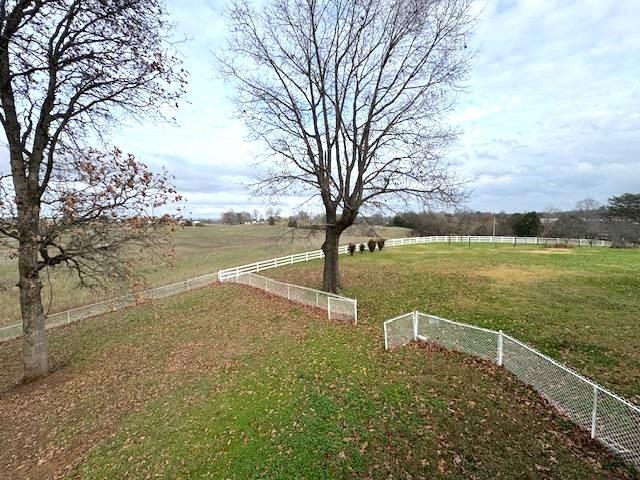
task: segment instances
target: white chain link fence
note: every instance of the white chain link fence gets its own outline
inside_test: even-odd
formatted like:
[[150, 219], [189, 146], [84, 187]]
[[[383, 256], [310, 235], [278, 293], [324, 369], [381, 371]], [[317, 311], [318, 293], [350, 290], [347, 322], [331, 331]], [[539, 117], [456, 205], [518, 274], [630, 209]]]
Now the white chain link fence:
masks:
[[628, 463], [640, 470], [640, 407], [635, 405], [522, 342], [504, 333], [461, 323], [418, 312], [413, 312], [389, 320], [384, 323], [385, 349], [392, 349], [417, 340], [434, 343], [443, 347], [479, 357], [503, 366], [523, 382], [533, 387], [559, 411], [583, 429], [590, 431], [592, 438], [599, 441]]
[[326, 311], [329, 319], [339, 321], [357, 324], [357, 300], [322, 291], [290, 284], [278, 281], [252, 273], [244, 273], [237, 276], [228, 277], [225, 281], [238, 283], [257, 288], [271, 294], [286, 298], [293, 302], [322, 309]]

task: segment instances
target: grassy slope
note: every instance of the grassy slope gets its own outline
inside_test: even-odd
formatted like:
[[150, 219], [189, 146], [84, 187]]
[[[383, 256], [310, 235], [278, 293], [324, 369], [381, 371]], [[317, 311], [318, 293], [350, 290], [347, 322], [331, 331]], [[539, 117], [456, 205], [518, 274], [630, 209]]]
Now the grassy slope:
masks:
[[[640, 252], [636, 250], [618, 250], [586, 247], [564, 250], [511, 246], [438, 244], [434, 245], [396, 247], [352, 257], [343, 257], [341, 265], [345, 294], [358, 299], [360, 319], [378, 326], [384, 319], [415, 309], [453, 319], [504, 331], [530, 343], [553, 357], [562, 359], [582, 372], [618, 392], [640, 401], [640, 297]], [[317, 263], [269, 271], [269, 275], [295, 283], [316, 286], [320, 284], [320, 270]]]
[[0, 344], [0, 423], [0, 466], [4, 478], [45, 478], [64, 471], [72, 478], [467, 478], [626, 478], [630, 475], [567, 422], [551, 414], [532, 393], [501, 370], [457, 354], [408, 347], [391, 353], [383, 352], [379, 325], [372, 320], [386, 316], [391, 304], [373, 316], [374, 305], [363, 306], [372, 325], [340, 326], [327, 322], [323, 315], [240, 286], [228, 285], [212, 287], [85, 321], [51, 333], [51, 355], [59, 370], [40, 383], [21, 387], [11, 386], [19, 376], [19, 342]]
[[[215, 272], [219, 269], [297, 252], [319, 248], [322, 242], [322, 236], [318, 234], [310, 238], [301, 230], [295, 231], [282, 226], [256, 225], [226, 226], [194, 227], [178, 229], [175, 234], [175, 258], [172, 266], [160, 265], [143, 269], [142, 274], [149, 286], [159, 286], [177, 282], [203, 274]], [[53, 295], [50, 312], [53, 313], [99, 301], [113, 296], [127, 286], [115, 284], [110, 291], [77, 289], [77, 279], [62, 268], [51, 272]], [[19, 321], [18, 291], [15, 285], [17, 281], [17, 267], [14, 259], [9, 258], [0, 251], [0, 326], [11, 324]], [[361, 241], [367, 238], [362, 227], [354, 227], [343, 234], [343, 242]], [[381, 235], [387, 238], [393, 238], [410, 235], [410, 231], [402, 228], [387, 227], [378, 229]], [[49, 289], [48, 283], [42, 291], [48, 305]]]

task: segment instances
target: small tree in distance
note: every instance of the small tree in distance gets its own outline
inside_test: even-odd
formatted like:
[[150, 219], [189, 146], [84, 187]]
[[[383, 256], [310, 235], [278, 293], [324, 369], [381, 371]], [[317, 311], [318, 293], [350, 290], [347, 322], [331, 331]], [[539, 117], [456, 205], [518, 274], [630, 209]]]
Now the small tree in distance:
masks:
[[534, 211], [523, 214], [514, 214], [512, 218], [512, 228], [514, 236], [525, 237], [534, 237], [539, 235], [542, 229], [542, 225], [538, 213]]
[[325, 222], [323, 289], [334, 293], [339, 286], [338, 247], [341, 234], [353, 224], [363, 206], [381, 207], [396, 200], [453, 204], [463, 197], [463, 183], [442, 155], [457, 133], [445, 124], [446, 113], [453, 107], [455, 95], [469, 71], [471, 54], [466, 47], [475, 21], [471, 0], [320, 0], [316, 1], [270, 0], [256, 9], [245, 0], [232, 2], [228, 15], [231, 34], [225, 55], [219, 61], [220, 69], [235, 86], [237, 111], [257, 140], [263, 143], [270, 161], [262, 179], [256, 186], [257, 193], [271, 196], [296, 195], [317, 198], [324, 208]]

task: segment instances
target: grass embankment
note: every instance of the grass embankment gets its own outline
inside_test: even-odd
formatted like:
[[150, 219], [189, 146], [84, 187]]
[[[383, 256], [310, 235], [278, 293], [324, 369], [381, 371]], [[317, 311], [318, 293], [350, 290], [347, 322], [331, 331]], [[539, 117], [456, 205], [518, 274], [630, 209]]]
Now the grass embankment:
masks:
[[344, 326], [329, 323], [322, 312], [311, 311], [238, 285], [211, 287], [85, 321], [51, 332], [51, 357], [58, 370], [43, 381], [17, 388], [14, 384], [20, 373], [19, 342], [0, 344], [0, 444], [0, 468], [3, 478], [47, 478], [63, 474], [73, 478], [461, 478], [493, 479], [498, 478], [628, 478], [631, 474], [570, 424], [551, 413], [534, 394], [503, 371], [458, 354], [408, 347], [389, 353], [383, 351], [379, 325], [372, 321], [386, 315], [385, 310], [373, 315], [375, 305], [366, 306], [372, 325]]
[[[585, 247], [570, 249], [539, 248], [523, 246], [435, 244], [428, 245], [396, 247], [352, 257], [341, 257], [341, 270], [345, 295], [358, 299], [360, 321], [380, 326], [385, 319], [414, 309], [452, 319], [506, 332], [531, 344], [545, 353], [569, 363], [582, 373], [640, 403], [640, 251]], [[268, 275], [294, 283], [317, 287], [322, 279], [320, 265], [316, 262], [269, 271]]]
[[[205, 274], [214, 273], [220, 269], [298, 252], [320, 248], [322, 241], [321, 231], [309, 236], [309, 231], [302, 229], [289, 229], [281, 225], [270, 226], [265, 224], [254, 225], [190, 227], [180, 228], [174, 234], [175, 254], [171, 265], [147, 263], [140, 271], [142, 278], [149, 287], [167, 285]], [[43, 292], [45, 307], [52, 313], [58, 312], [107, 299], [122, 293], [128, 288], [125, 284], [112, 285], [106, 290], [95, 290], [79, 289], [76, 277], [62, 267], [50, 271], [51, 283], [47, 282], [47, 274], [43, 272], [44, 287]], [[15, 258], [10, 258], [7, 251], [0, 250], [0, 327], [19, 322], [20, 317], [18, 300], [17, 277], [17, 266]], [[345, 232], [343, 242], [366, 241], [367, 227], [355, 226]], [[376, 229], [382, 237], [392, 238], [410, 235], [410, 230], [402, 228], [382, 227]], [[49, 302], [51, 288], [53, 293], [50, 306]]]

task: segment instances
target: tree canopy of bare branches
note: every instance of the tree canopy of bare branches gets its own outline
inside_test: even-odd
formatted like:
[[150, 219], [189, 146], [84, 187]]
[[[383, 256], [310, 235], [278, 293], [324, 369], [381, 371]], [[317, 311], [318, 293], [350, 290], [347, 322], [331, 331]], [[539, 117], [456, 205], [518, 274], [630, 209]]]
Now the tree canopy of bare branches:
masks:
[[[26, 380], [48, 373], [48, 360], [41, 293], [40, 271], [43, 267], [65, 264], [75, 269], [84, 280], [107, 273], [94, 268], [128, 239], [140, 240], [142, 230], [121, 229], [108, 236], [106, 222], [115, 222], [115, 217], [137, 215], [154, 205], [168, 201], [174, 193], [164, 176], [155, 177], [135, 160], [116, 151], [104, 153], [88, 148], [95, 142], [102, 144], [105, 132], [123, 116], [161, 115], [165, 105], [174, 105], [183, 92], [185, 76], [168, 40], [170, 27], [161, 0], [0, 0], [0, 118], [9, 148], [11, 185], [3, 185], [2, 233], [17, 240], [20, 298], [24, 333], [23, 354]], [[144, 187], [149, 187], [149, 197], [145, 198]]]
[[234, 2], [228, 14], [232, 34], [225, 54], [220, 60], [220, 68], [235, 86], [238, 115], [245, 120], [253, 136], [266, 146], [270, 165], [257, 187], [259, 193], [278, 196], [293, 194], [319, 197], [326, 213], [324, 289], [335, 292], [339, 285], [337, 250], [340, 234], [354, 222], [362, 207], [387, 205], [395, 200], [451, 203], [461, 199], [462, 183], [443, 155], [456, 134], [444, 121], [469, 70], [471, 55], [466, 46], [474, 24], [470, 0], [271, 0], [260, 10], [243, 1]]

